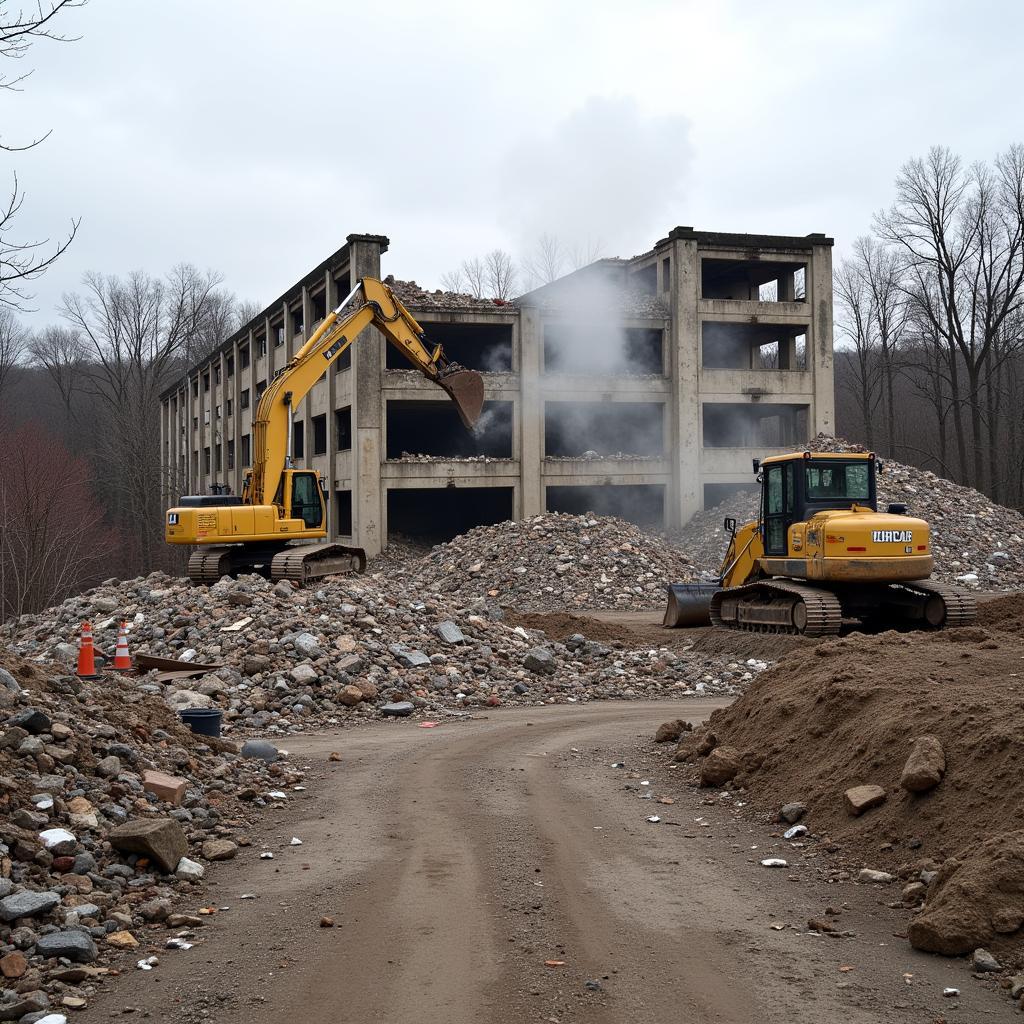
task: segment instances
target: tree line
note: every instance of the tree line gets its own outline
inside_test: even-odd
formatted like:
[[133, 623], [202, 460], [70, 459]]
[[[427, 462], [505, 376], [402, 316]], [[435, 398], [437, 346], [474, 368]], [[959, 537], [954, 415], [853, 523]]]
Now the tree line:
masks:
[[941, 475], [980, 490], [1002, 504], [1024, 507], [1024, 425], [1020, 400], [1024, 383], [1024, 146], [1016, 143], [989, 162], [966, 163], [948, 148], [934, 146], [925, 157], [909, 160], [898, 173], [893, 203], [874, 217], [872, 234], [857, 239], [851, 254], [839, 261], [835, 271], [837, 413], [840, 432], [888, 455], [934, 470]]

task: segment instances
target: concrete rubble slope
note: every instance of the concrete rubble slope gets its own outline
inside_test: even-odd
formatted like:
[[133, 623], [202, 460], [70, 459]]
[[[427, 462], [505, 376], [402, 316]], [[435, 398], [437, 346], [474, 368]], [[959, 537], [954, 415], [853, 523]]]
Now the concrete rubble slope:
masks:
[[118, 958], [153, 942], [153, 928], [161, 928], [160, 945], [170, 933], [192, 935], [207, 919], [197, 913], [206, 861], [202, 852], [213, 842], [237, 847], [248, 842], [245, 831], [263, 809], [277, 802], [268, 793], [292, 789], [303, 775], [286, 764], [241, 758], [230, 743], [191, 734], [159, 697], [139, 688], [137, 681], [111, 673], [85, 682], [60, 665], [27, 662], [0, 650], [0, 885], [0, 1020], [35, 1020], [37, 1016], [85, 1008], [112, 967], [125, 968]]
[[[442, 715], [501, 704], [581, 703], [591, 700], [737, 693], [765, 663], [759, 661], [652, 646], [631, 650], [618, 643], [597, 643], [577, 634], [557, 643], [540, 631], [509, 625], [495, 602], [437, 595], [427, 579], [391, 578], [393, 574], [331, 578], [317, 587], [300, 590], [287, 583], [272, 584], [256, 575], [224, 580], [211, 587], [193, 587], [186, 581], [157, 573], [145, 578], [107, 584], [35, 616], [23, 616], [15, 632], [13, 647], [26, 657], [73, 660], [77, 649], [72, 642], [82, 619], [92, 619], [100, 647], [109, 646], [121, 618], [129, 621], [132, 651], [220, 666], [196, 678], [162, 680], [153, 672], [134, 683], [141, 692], [163, 698], [171, 708], [210, 707], [223, 708], [225, 727], [284, 733], [319, 725], [364, 721], [378, 716], [384, 704], [410, 701], [419, 714]], [[640, 551], [611, 551], [602, 543], [595, 545], [596, 572], [613, 572], [614, 559], [636, 564], [660, 594], [662, 569]], [[621, 523], [624, 549], [637, 531]], [[117, 614], [103, 619], [101, 609], [113, 606]], [[566, 532], [579, 542], [578, 529]]]

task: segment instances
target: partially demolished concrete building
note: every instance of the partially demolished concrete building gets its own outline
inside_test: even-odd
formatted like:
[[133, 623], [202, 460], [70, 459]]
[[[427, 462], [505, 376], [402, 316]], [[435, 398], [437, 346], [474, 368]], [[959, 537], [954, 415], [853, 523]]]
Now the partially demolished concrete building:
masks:
[[[407, 365], [372, 327], [328, 371], [296, 413], [294, 463], [317, 469], [327, 481], [332, 537], [378, 552], [394, 534], [439, 539], [483, 523], [534, 515], [546, 510], [612, 513], [648, 526], [679, 527], [695, 512], [752, 483], [751, 458], [796, 446], [834, 425], [831, 240], [820, 233], [801, 237], [715, 233], [678, 226], [649, 251], [629, 259], [603, 259], [508, 303], [419, 288], [410, 282], [385, 278], [449, 358], [484, 374], [487, 401], [476, 433], [465, 432], [445, 394]], [[349, 235], [345, 244], [168, 389], [161, 398], [161, 449], [169, 504], [185, 493], [207, 493], [224, 484], [238, 494], [251, 456], [251, 424], [258, 396], [321, 320], [363, 276], [380, 277], [389, 239], [376, 235]]]

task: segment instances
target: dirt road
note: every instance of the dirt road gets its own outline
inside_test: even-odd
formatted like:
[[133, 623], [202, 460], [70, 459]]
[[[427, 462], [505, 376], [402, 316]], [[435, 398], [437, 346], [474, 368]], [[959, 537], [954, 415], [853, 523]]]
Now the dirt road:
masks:
[[[973, 983], [963, 963], [916, 955], [900, 937], [905, 918], [882, 905], [898, 893], [859, 886], [825, 886], [811, 872], [770, 871], [757, 863], [767, 852], [767, 833], [741, 823], [729, 811], [701, 806], [700, 795], [676, 785], [674, 805], [639, 799], [639, 782], [629, 782], [640, 739], [681, 710], [680, 704], [604, 704], [496, 711], [488, 718], [422, 730], [411, 723], [384, 724], [290, 742], [293, 762], [310, 766], [309, 781], [232, 862], [213, 867], [204, 901], [222, 907], [190, 951], [158, 951], [161, 964], [149, 973], [131, 969], [146, 947], [124, 961], [129, 972], [74, 1020], [92, 1022], [126, 1013], [171, 1022], [338, 1024], [518, 1024], [536, 1022], [794, 1022], [976, 1021], [1010, 1015], [1011, 1003]], [[856, 936], [838, 941], [806, 933], [804, 925], [831, 903], [843, 908], [841, 923]], [[674, 780], [659, 754], [649, 777], [658, 793], [670, 791]], [[718, 701], [686, 703], [690, 718], [706, 716]], [[944, 984], [963, 988], [962, 1000], [942, 998]], [[326, 761], [332, 749], [343, 754], [340, 764]], [[334, 918], [334, 928], [319, 927], [323, 915]], [[260, 849], [273, 850], [274, 860], [260, 860]], [[610, 767], [619, 759], [631, 759], [625, 770]]]

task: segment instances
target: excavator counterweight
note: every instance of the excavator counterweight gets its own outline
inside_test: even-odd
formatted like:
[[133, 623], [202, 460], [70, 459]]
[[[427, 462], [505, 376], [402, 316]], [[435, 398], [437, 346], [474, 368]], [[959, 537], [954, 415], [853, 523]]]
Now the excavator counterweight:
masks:
[[740, 526], [731, 517], [724, 522], [730, 539], [716, 583], [670, 584], [663, 624], [668, 627], [709, 625], [754, 631], [822, 636], [839, 633], [844, 623], [854, 621], [876, 628], [946, 628], [971, 623], [977, 615], [974, 595], [929, 579], [933, 568], [929, 524], [909, 516], [905, 505], [891, 504], [884, 513], [877, 510], [876, 474], [883, 468], [873, 453], [825, 454], [806, 451], [754, 461], [761, 492], [759, 519]]

